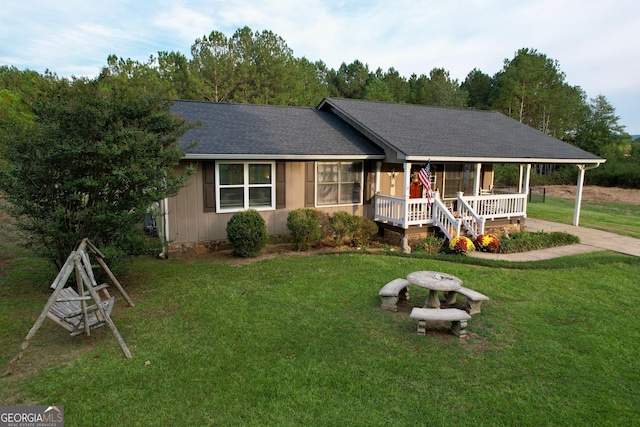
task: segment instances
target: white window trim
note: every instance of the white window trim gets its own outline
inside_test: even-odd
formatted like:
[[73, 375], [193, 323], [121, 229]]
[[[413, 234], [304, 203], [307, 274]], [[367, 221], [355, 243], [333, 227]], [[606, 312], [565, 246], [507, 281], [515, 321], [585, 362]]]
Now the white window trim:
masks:
[[[335, 161], [317, 161], [315, 164], [315, 181], [314, 183], [315, 199], [314, 203], [316, 208], [344, 207], [345, 206], [358, 206], [363, 205], [364, 195], [363, 197], [364, 187], [364, 162], [355, 160], [356, 161], [348, 160], [337, 160]], [[318, 165], [323, 163], [351, 163], [349, 164], [357, 163], [361, 163], [360, 182], [359, 180], [360, 187], [359, 202], [355, 203], [333, 204], [318, 204], [318, 185], [320, 184], [318, 180]]]
[[[216, 201], [216, 212], [221, 213], [233, 213], [253, 209], [259, 211], [267, 211], [276, 209], [276, 173], [275, 162], [269, 161], [220, 161], [215, 163], [215, 179]], [[243, 180], [244, 184], [238, 185], [220, 186], [220, 174], [219, 170], [220, 164], [243, 164]], [[230, 208], [224, 208], [220, 206], [220, 192], [221, 188], [234, 188], [238, 188], [242, 187], [244, 191], [244, 205], [242, 208], [238, 207]], [[249, 164], [270, 165], [271, 169], [271, 184], [249, 184]], [[271, 187], [271, 206], [250, 207], [249, 203], [249, 189], [256, 187]]]

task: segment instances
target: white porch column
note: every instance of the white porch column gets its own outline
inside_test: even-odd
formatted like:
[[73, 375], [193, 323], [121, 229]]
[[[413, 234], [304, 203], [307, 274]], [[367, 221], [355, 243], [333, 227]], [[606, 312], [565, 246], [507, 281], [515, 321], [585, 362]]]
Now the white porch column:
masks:
[[591, 165], [587, 167], [585, 164], [580, 164], [576, 165], [579, 169], [579, 173], [577, 181], [577, 187], [575, 205], [573, 223], [574, 227], [579, 225], [579, 219], [580, 215], [582, 194], [584, 181], [585, 171], [588, 170], [593, 169], [599, 166], [599, 164]]
[[403, 183], [403, 198], [405, 201], [405, 218], [407, 217], [406, 215], [408, 212], [408, 201], [410, 196], [411, 170], [411, 163], [403, 163], [404, 180]]
[[480, 183], [481, 177], [481, 168], [482, 164], [481, 163], [477, 163], [476, 165], [476, 169], [474, 185], [474, 193], [476, 196], [480, 195], [481, 181]]
[[[409, 216], [409, 207], [410, 191], [411, 175], [411, 163], [403, 163], [404, 178], [403, 197], [404, 201], [403, 206], [403, 228], [406, 229], [408, 228], [407, 223]], [[410, 253], [411, 249], [408, 243], [407, 235], [403, 235], [401, 243], [401, 246], [403, 253]]]
[[[527, 164], [526, 167], [526, 172], [524, 175], [524, 181], [523, 185], [524, 187], [524, 191], [520, 191], [520, 192], [526, 194], [524, 195], [528, 195], [529, 192], [530, 180], [531, 164]], [[527, 210], [528, 197], [524, 198], [523, 206], [523, 210], [526, 214]]]
[[577, 180], [577, 187], [575, 205], [574, 211], [573, 226], [579, 226], [579, 221], [581, 206], [582, 193], [584, 180], [585, 170], [585, 165], [577, 165], [579, 172]]
[[408, 199], [410, 194], [410, 190], [411, 176], [410, 177], [411, 169], [411, 163], [403, 163], [404, 182], [403, 189], [403, 198]]
[[525, 170], [524, 177], [523, 175], [524, 181], [522, 185], [523, 187], [520, 192], [527, 194], [529, 190], [530, 182], [530, 178], [531, 164], [527, 164]]
[[522, 193], [523, 181], [523, 177], [524, 171], [523, 173], [524, 166], [523, 164], [519, 164], [519, 176], [518, 189], [518, 193]]
[[380, 193], [380, 182], [381, 168], [382, 162], [378, 161], [376, 164], [374, 193], [376, 195]]

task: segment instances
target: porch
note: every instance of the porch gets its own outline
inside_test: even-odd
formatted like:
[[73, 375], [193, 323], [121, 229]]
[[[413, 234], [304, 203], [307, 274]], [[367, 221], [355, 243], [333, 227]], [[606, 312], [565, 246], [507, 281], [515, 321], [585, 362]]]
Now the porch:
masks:
[[492, 220], [518, 218], [526, 218], [527, 193], [476, 195], [478, 196], [466, 196], [461, 192], [457, 192], [457, 199], [445, 200], [441, 199], [438, 192], [433, 192], [430, 205], [428, 198], [406, 198], [376, 194], [374, 201], [374, 221], [385, 224], [389, 224], [406, 230], [413, 227], [433, 227], [438, 229], [449, 239], [461, 234], [469, 234], [475, 239], [478, 235], [485, 233], [486, 222]]

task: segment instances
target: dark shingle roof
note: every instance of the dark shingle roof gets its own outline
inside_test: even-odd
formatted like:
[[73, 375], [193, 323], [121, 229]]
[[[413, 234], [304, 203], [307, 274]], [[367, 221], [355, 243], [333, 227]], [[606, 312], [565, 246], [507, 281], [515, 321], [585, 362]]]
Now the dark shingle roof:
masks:
[[361, 130], [375, 142], [386, 148], [386, 152], [395, 151], [397, 156], [409, 160], [441, 159], [445, 160], [468, 159], [499, 159], [516, 161], [520, 159], [551, 163], [574, 162], [595, 163], [603, 162], [601, 158], [529, 127], [500, 113], [488, 111], [467, 110], [407, 104], [397, 104], [349, 99], [327, 98], [317, 107], [324, 111], [332, 111]]
[[183, 146], [187, 147], [194, 141], [199, 142], [196, 146], [188, 149], [187, 158], [195, 158], [235, 157], [240, 158], [325, 158], [329, 157], [382, 158], [384, 154], [382, 150], [339, 118], [331, 113], [308, 108], [247, 104], [217, 103], [194, 101], [175, 101], [170, 111], [190, 122], [201, 122], [201, 125], [186, 132], [181, 139]]

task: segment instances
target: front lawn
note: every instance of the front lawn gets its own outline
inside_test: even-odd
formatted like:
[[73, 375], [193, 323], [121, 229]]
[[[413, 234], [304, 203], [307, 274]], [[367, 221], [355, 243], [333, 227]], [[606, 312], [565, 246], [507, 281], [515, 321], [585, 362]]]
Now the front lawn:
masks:
[[[467, 259], [462, 263], [432, 259], [363, 254], [282, 256], [253, 263], [232, 263], [215, 257], [163, 261], [144, 258], [134, 259], [118, 277], [137, 306], [131, 309], [119, 298], [112, 316], [134, 357], [126, 360], [108, 328], [97, 329], [90, 337], [71, 337], [47, 319], [12, 375], [0, 379], [0, 405], [64, 405], [66, 425], [126, 426], [185, 425], [364, 425], [637, 425], [640, 421], [640, 332], [638, 283], [640, 259], [603, 252], [532, 263], [512, 263]], [[388, 281], [422, 269], [436, 270], [459, 276], [467, 286], [491, 297], [469, 322], [467, 339], [461, 340], [443, 330], [418, 336], [407, 306], [397, 313], [381, 311], [378, 290]], [[56, 274], [44, 264], [23, 261], [13, 263], [0, 278], [0, 366], [4, 368], [14, 355], [46, 302], [48, 281]], [[411, 287], [411, 304], [422, 305], [427, 290]]]
[[[622, 204], [618, 203], [582, 201], [579, 224], [583, 227], [597, 229], [631, 237], [640, 238], [640, 205]], [[573, 224], [575, 201], [547, 195], [544, 203], [539, 201], [528, 203], [527, 208], [528, 217], [540, 219], [567, 224]]]

